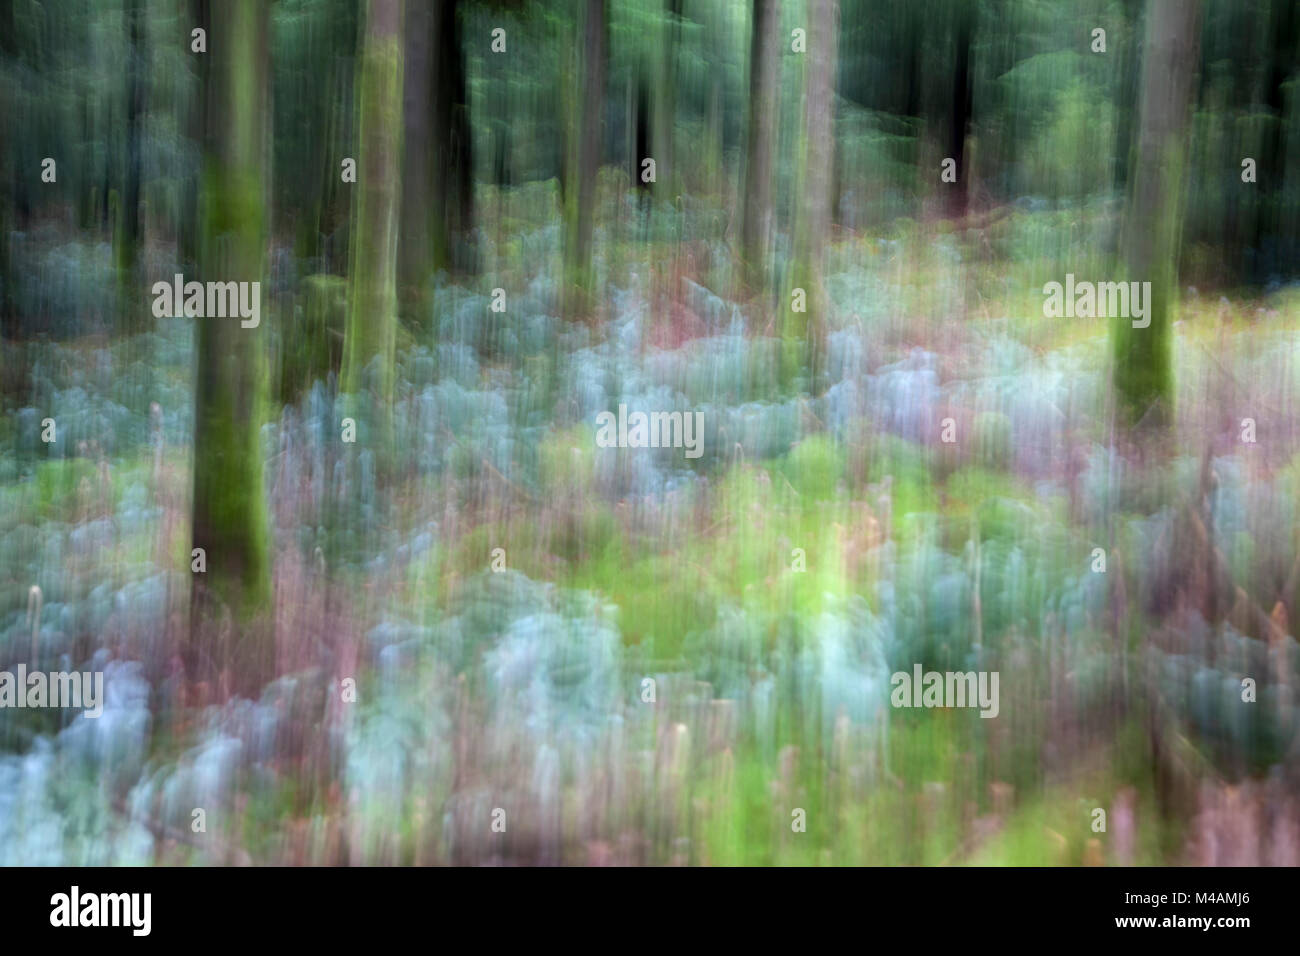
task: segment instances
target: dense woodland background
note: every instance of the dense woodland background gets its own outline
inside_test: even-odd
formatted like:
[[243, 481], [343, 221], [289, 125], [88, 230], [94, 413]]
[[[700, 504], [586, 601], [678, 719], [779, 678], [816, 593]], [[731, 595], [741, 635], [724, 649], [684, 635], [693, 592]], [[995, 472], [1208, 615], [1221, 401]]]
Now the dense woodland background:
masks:
[[[1294, 635], [1300, 592], [1300, 11], [1293, 0], [553, 0], [0, 0], [0, 668], [104, 670], [110, 699], [98, 721], [60, 710], [0, 711], [0, 863], [1300, 863], [1300, 653]], [[889, 674], [912, 667], [1001, 673], [1001, 713], [891, 708]], [[706, 450], [597, 448], [594, 418], [618, 407], [704, 413]], [[155, 315], [151, 289], [174, 277], [261, 282], [261, 322]], [[1044, 283], [1150, 280], [1152, 323], [1044, 316]]]

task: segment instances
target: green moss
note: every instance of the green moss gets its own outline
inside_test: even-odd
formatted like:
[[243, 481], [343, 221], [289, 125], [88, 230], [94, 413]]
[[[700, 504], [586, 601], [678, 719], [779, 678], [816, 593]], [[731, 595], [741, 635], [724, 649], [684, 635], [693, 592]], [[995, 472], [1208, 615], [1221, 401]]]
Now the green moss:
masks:
[[[1177, 259], [1182, 227], [1182, 185], [1184, 181], [1185, 154], [1181, 143], [1173, 141], [1161, 145], [1159, 155], [1139, 165], [1136, 190], [1155, 193], [1152, 215], [1140, 215], [1131, 207], [1126, 238], [1127, 268], [1133, 273], [1127, 281], [1149, 281], [1151, 294], [1147, 305], [1149, 326], [1135, 329], [1129, 317], [1114, 318], [1112, 336], [1114, 368], [1113, 375], [1120, 413], [1125, 424], [1134, 425], [1145, 417], [1147, 423], [1159, 429], [1173, 421], [1173, 322], [1178, 299]], [[1151, 177], [1159, 177], [1155, 185], [1147, 180]]]
[[[193, 527], [193, 543], [207, 551], [207, 574], [195, 584], [202, 584], [229, 611], [236, 630], [232, 661], [213, 662], [220, 666], [237, 662], [249, 687], [260, 686], [269, 677], [273, 653], [268, 632], [272, 594], [269, 521], [264, 492], [260, 430], [267, 412], [266, 324], [251, 330], [227, 319], [197, 319]], [[259, 37], [266, 32], [266, 9], [252, 0], [234, 0], [214, 11], [214, 34], [229, 38], [214, 49], [210, 81], [215, 121], [222, 122], [220, 134], [209, 143], [200, 184], [198, 257], [200, 277], [206, 281], [262, 281], [266, 238], [263, 96], [267, 79], [266, 57], [245, 57], [244, 51], [262, 49]]]

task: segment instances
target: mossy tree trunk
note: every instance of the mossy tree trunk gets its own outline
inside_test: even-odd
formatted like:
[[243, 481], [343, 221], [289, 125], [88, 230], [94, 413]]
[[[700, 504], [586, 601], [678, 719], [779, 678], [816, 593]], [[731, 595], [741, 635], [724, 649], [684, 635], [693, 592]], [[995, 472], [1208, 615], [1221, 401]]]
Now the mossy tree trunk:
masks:
[[[245, 329], [238, 318], [195, 318], [197, 337], [192, 545], [206, 551], [206, 573], [194, 573], [192, 675], [203, 682], [219, 677], [228, 689], [256, 693], [273, 674], [275, 661], [271, 616], [272, 592], [268, 520], [259, 432], [264, 418], [266, 323]], [[268, 82], [268, 7], [262, 0], [224, 0], [209, 7], [209, 60], [204, 108], [205, 141], [198, 211], [197, 255], [200, 281], [261, 282], [264, 272], [266, 242], [266, 129]]]
[[[349, 308], [343, 364], [341, 390], [352, 397], [368, 391], [384, 421], [392, 399], [397, 320], [396, 293], [403, 128], [403, 0], [369, 0], [361, 44], [358, 110], [357, 180], [353, 190]], [[382, 425], [374, 435], [381, 441], [385, 433]]]
[[1173, 415], [1172, 316], [1178, 293], [1177, 263], [1181, 236], [1189, 114], [1199, 48], [1200, 0], [1151, 0], [1147, 10], [1137, 133], [1121, 245], [1129, 282], [1151, 282], [1146, 327], [1134, 328], [1130, 317], [1115, 318], [1112, 332], [1114, 385], [1119, 419], [1126, 426], [1142, 425], [1160, 428], [1170, 423]]

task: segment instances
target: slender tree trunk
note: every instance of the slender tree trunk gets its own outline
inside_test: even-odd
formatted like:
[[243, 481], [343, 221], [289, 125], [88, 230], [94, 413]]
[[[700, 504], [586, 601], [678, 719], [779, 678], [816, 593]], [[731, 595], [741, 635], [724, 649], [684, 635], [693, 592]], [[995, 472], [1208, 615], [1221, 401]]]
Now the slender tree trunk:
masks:
[[630, 173], [634, 189], [644, 196], [650, 192], [651, 184], [644, 182], [642, 178], [642, 162], [645, 158], [653, 156], [653, 141], [651, 113], [649, 105], [650, 95], [650, 82], [645, 71], [638, 68], [635, 83], [635, 99], [629, 98], [628, 122], [632, 129], [633, 145], [630, 158]]
[[353, 187], [340, 181], [341, 158], [354, 155], [351, 124], [347, 115], [353, 101], [352, 66], [358, 45], [356, 20], [360, 17], [354, 0], [322, 0], [317, 9], [308, 15], [300, 36], [305, 47], [294, 66], [300, 69], [311, 63], [307, 88], [298, 85], [302, 80], [295, 75], [290, 91], [304, 100], [300, 106], [312, 120], [294, 139], [293, 163], [285, 180], [276, 187], [277, 197], [296, 221], [295, 256], [301, 259], [320, 259], [320, 271], [346, 272], [346, 242], [333, 245], [327, 241], [339, 223], [339, 192]]
[[396, 332], [396, 300], [398, 213], [402, 152], [403, 0], [369, 0], [362, 44], [359, 82], [357, 180], [353, 191], [349, 309], [341, 389], [350, 396], [369, 390], [385, 418], [391, 401]]
[[1295, 0], [1274, 0], [1270, 31], [1272, 39], [1266, 97], [1266, 103], [1276, 119], [1267, 137], [1265, 157], [1260, 159], [1260, 167], [1267, 163], [1267, 169], [1261, 172], [1259, 189], [1268, 211], [1257, 219], [1256, 247], [1267, 247], [1254, 263], [1258, 280], [1267, 281], [1296, 261], [1298, 232], [1297, 221], [1300, 217], [1300, 184], [1296, 179], [1296, 163], [1287, 163], [1287, 130], [1295, 124], [1288, 112], [1288, 86], [1292, 103], [1296, 96], [1294, 79], [1300, 57], [1300, 15]]
[[[266, 324], [248, 330], [237, 318], [195, 318], [197, 339], [193, 516], [193, 547], [205, 549], [206, 573], [194, 573], [192, 671], [196, 679], [234, 678], [228, 689], [257, 692], [274, 671], [268, 517], [264, 493], [260, 430], [264, 415]], [[262, 0], [223, 0], [210, 6], [209, 66], [205, 100], [205, 142], [198, 214], [199, 281], [262, 282], [266, 244], [266, 122], [268, 102], [268, 7]]]
[[795, 251], [791, 286], [805, 290], [806, 312], [793, 312], [791, 296], [779, 306], [787, 317], [783, 355], [783, 378], [788, 384], [799, 367], [809, 370], [809, 387], [815, 391], [824, 360], [826, 327], [822, 269], [823, 253], [831, 222], [831, 196], [835, 126], [835, 82], [837, 70], [838, 0], [809, 0], [807, 51], [804, 58], [805, 83], [803, 135], [796, 220]]
[[129, 39], [129, 62], [127, 67], [126, 118], [127, 159], [120, 214], [120, 226], [116, 239], [117, 259], [123, 327], [135, 332], [147, 327], [150, 313], [142, 308], [141, 281], [137, 268], [142, 233], [139, 212], [141, 193], [141, 117], [144, 111], [145, 85], [143, 78], [146, 52], [144, 0], [130, 0], [127, 9]]
[[831, 220], [830, 185], [834, 148], [835, 124], [835, 82], [837, 69], [838, 17], [838, 0], [810, 0], [810, 49], [805, 61], [806, 81], [803, 182], [804, 186], [801, 205], [803, 210], [801, 243], [809, 265], [818, 269]]
[[763, 289], [767, 284], [773, 220], [772, 182], [778, 107], [777, 93], [780, 69], [780, 26], [778, 0], [753, 0], [750, 67], [747, 146], [746, 150], [744, 211], [742, 225], [742, 248], [750, 285]]
[[[191, 171], [186, 178], [181, 204], [178, 243], [178, 257], [181, 267], [195, 267], [198, 262], [200, 189], [202, 173], [201, 169]], [[203, 143], [207, 136], [207, 105], [211, 90], [211, 74], [212, 60], [210, 54], [190, 54], [197, 77], [197, 93], [183, 121], [189, 140]], [[192, 24], [210, 30], [212, 23], [210, 0], [190, 0], [185, 11], [190, 15]], [[189, 35], [187, 31], [185, 41], [189, 50]]]
[[[10, 259], [10, 236], [16, 225], [15, 218], [17, 179], [15, 165], [17, 154], [16, 149], [0, 149], [0, 338], [13, 338], [17, 331], [11, 293], [13, 269]], [[14, 0], [0, 0], [0, 56], [11, 59], [17, 56], [17, 40], [14, 13]], [[15, 135], [12, 102], [15, 91], [7, 84], [0, 91], [0, 136], [11, 143]], [[8, 391], [10, 377], [6, 364], [7, 355], [0, 355], [0, 392]]]
[[584, 312], [589, 308], [594, 279], [592, 259], [597, 175], [600, 161], [607, 38], [605, 0], [579, 0], [581, 46], [572, 69], [577, 92], [570, 106], [564, 197], [566, 238], [565, 243], [566, 275], [570, 313]]
[[1126, 281], [1150, 282], [1151, 296], [1146, 304], [1148, 327], [1134, 328], [1129, 317], [1116, 318], [1113, 330], [1114, 383], [1121, 422], [1131, 425], [1140, 422], [1157, 427], [1171, 422], [1173, 413], [1172, 314], [1177, 295], [1177, 262], [1180, 244], [1189, 115], [1199, 48], [1200, 0], [1151, 0], [1147, 12], [1136, 147], [1121, 245], [1129, 274]]
[[[436, 0], [429, 6], [413, 3], [406, 12], [405, 95], [405, 139], [401, 217], [402, 241], [399, 281], [405, 308], [411, 311], [431, 273], [468, 264], [456, 258], [457, 243], [471, 227], [473, 202], [468, 96], [457, 0]], [[497, 118], [504, 129], [505, 117]]]
[[653, 157], [656, 163], [656, 181], [651, 192], [670, 198], [676, 194], [679, 184], [675, 162], [673, 131], [676, 113], [676, 60], [680, 23], [682, 0], [666, 0], [663, 29], [655, 49], [652, 126], [648, 150], [642, 152], [640, 158]]
[[[435, 264], [438, 268], [469, 267], [473, 263], [457, 260], [457, 239], [463, 240], [473, 225], [473, 160], [466, 64], [463, 52], [462, 33], [457, 0], [442, 0], [437, 6], [434, 48], [439, 54], [434, 74], [435, 86], [433, 91], [435, 152], [434, 175], [432, 194], [438, 204], [434, 211], [433, 238]], [[510, 164], [503, 154], [499, 184], [510, 185]], [[503, 113], [511, 105], [505, 97]]]
[[967, 208], [969, 180], [965, 154], [966, 138], [972, 107], [972, 95], [970, 79], [970, 56], [975, 10], [963, 0], [959, 0], [955, 35], [954, 64], [948, 154], [956, 160], [957, 182], [947, 185], [949, 189], [949, 215], [955, 218], [964, 217]]
[[[1135, 40], [1121, 41], [1115, 37], [1111, 42], [1117, 45], [1112, 48], [1116, 55], [1122, 55], [1118, 93], [1122, 103], [1137, 103], [1141, 69], [1140, 57], [1141, 53], [1140, 45]], [[1137, 121], [1135, 109], [1122, 108], [1117, 111], [1116, 141], [1125, 152], [1133, 141], [1133, 129]], [[1142, 0], [1122, 0], [1121, 5], [1125, 23], [1132, 25], [1132, 33], [1136, 36], [1141, 14]], [[1123, 188], [1127, 194], [1129, 184], [1129, 170], [1127, 161], [1116, 162], [1116, 188]]]
[[404, 155], [400, 215], [401, 238], [398, 278], [399, 298], [404, 318], [414, 320], [423, 309], [425, 288], [429, 275], [437, 266], [433, 259], [431, 241], [435, 204], [432, 191], [435, 164], [433, 126], [434, 61], [443, 55], [435, 43], [434, 10], [429, 4], [416, 2], [406, 12], [403, 72], [404, 94]]

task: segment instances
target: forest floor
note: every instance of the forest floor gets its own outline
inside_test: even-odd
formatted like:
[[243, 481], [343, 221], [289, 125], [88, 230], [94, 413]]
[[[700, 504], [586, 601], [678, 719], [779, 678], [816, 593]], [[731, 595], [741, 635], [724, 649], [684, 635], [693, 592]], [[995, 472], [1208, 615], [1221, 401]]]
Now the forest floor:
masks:
[[[1166, 447], [1126, 449], [1112, 437], [1105, 321], [1043, 318], [1042, 287], [1099, 226], [1082, 214], [1018, 212], [967, 236], [905, 222], [880, 237], [842, 233], [828, 251], [827, 381], [780, 385], [773, 304], [745, 294], [707, 203], [641, 219], [611, 197], [600, 236], [601, 306], [585, 323], [558, 319], [558, 227], [526, 192], [485, 221], [479, 278], [440, 285], [399, 351], [393, 452], [341, 441], [335, 395], [319, 380], [263, 428], [275, 557], [277, 680], [256, 700], [198, 701], [178, 664], [188, 627], [192, 320], [163, 320], [142, 337], [21, 344], [32, 400], [0, 418], [0, 651], [6, 666], [30, 656], [34, 615], [44, 664], [105, 671], [108, 702], [98, 720], [50, 711], [7, 711], [0, 722], [0, 863], [325, 862], [1062, 864], [1066, 863], [1300, 863], [1298, 652], [1286, 611], [1300, 595], [1300, 288], [1284, 287], [1257, 298], [1186, 290], [1175, 332], [1176, 424]], [[927, 669], [1000, 672], [1000, 711], [891, 708], [890, 675], [917, 662]], [[619, 407], [704, 412], [704, 451], [597, 448], [594, 416]], [[266, 320], [274, 365], [306, 283], [281, 275], [279, 313]], [[57, 445], [39, 441], [46, 415], [58, 421]], [[491, 312], [491, 289], [506, 289], [507, 312]], [[1242, 678], [1257, 681], [1257, 701], [1242, 701]]]

